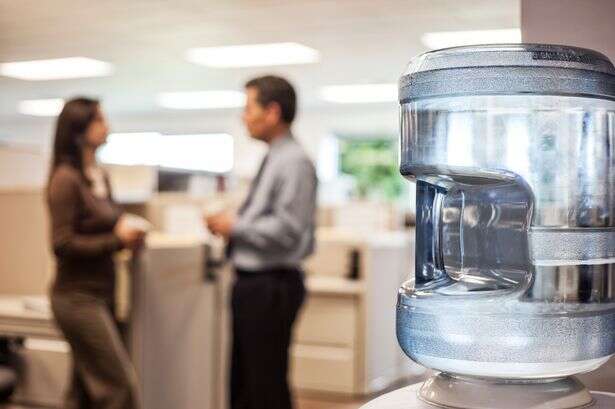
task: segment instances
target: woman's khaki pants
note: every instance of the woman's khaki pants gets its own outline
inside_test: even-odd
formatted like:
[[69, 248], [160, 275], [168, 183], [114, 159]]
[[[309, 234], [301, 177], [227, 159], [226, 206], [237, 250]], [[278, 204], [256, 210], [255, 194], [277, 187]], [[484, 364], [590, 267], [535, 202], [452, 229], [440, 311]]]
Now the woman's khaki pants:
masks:
[[71, 347], [73, 356], [73, 371], [71, 387], [67, 395], [65, 409], [141, 409], [140, 399], [136, 375], [123, 342], [113, 314], [113, 300], [86, 293], [71, 291], [60, 292], [55, 290], [51, 295], [51, 305], [57, 323]]

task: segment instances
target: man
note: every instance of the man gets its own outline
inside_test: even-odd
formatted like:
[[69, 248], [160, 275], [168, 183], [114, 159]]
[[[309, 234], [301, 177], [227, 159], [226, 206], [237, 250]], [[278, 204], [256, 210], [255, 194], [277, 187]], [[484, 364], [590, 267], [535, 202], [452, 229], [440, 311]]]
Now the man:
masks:
[[287, 380], [288, 356], [293, 324], [304, 299], [303, 273], [300, 268], [302, 260], [314, 250], [314, 222], [317, 181], [314, 166], [290, 132], [296, 109], [296, 97], [294, 89], [285, 79], [273, 76], [265, 76], [249, 81], [246, 85], [247, 100], [243, 120], [251, 137], [269, 144], [269, 149], [251, 186], [248, 196], [236, 215], [227, 212], [206, 218], [206, 224], [211, 231], [228, 239], [228, 253], [237, 275], [232, 295], [233, 335], [231, 378], [231, 409], [291, 409], [293, 405]]

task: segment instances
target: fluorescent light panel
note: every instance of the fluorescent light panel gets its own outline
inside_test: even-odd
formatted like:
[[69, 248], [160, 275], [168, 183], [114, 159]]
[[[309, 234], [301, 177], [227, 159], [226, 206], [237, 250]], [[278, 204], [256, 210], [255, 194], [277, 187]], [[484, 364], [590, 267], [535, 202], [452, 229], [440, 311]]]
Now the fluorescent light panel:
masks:
[[20, 101], [17, 106], [17, 111], [22, 114], [26, 115], [48, 117], [58, 116], [63, 108], [65, 101], [59, 98], [54, 98], [50, 99], [41, 99]]
[[304, 64], [314, 63], [319, 61], [320, 55], [319, 51], [301, 44], [292, 42], [284, 42], [282, 43], [275, 43], [216, 47], [194, 48], [187, 50], [185, 57], [189, 62], [210, 67], [221, 68], [252, 67]]
[[175, 109], [209, 109], [232, 108], [241, 107], [245, 105], [245, 94], [239, 91], [223, 90], [221, 91], [208, 91], [186, 92], [172, 92], [162, 93], [157, 96], [157, 103], [164, 108]]
[[383, 84], [364, 84], [344, 85], [326, 86], [321, 89], [321, 96], [325, 101], [342, 104], [365, 103], [379, 103], [397, 101], [398, 91], [398, 84], [388, 83]]
[[105, 62], [84, 57], [70, 57], [67, 58], [40, 60], [16, 62], [9, 62], [0, 64], [0, 75], [17, 79], [34, 81], [53, 80], [108, 76], [113, 72], [113, 65]]
[[431, 49], [439, 49], [458, 46], [486, 44], [511, 43], [521, 43], [521, 30], [517, 28], [513, 29], [482, 30], [462, 31], [455, 31], [435, 32], [425, 33], [421, 38], [422, 43], [427, 47]]
[[154, 132], [144, 132], [140, 133], [117, 133], [109, 135], [106, 145], [99, 150], [98, 157], [101, 162], [106, 163], [124, 165], [139, 165], [158, 166], [166, 168], [223, 173], [231, 171], [233, 167], [234, 151], [234, 145], [232, 136], [224, 133], [209, 134], [165, 135]]

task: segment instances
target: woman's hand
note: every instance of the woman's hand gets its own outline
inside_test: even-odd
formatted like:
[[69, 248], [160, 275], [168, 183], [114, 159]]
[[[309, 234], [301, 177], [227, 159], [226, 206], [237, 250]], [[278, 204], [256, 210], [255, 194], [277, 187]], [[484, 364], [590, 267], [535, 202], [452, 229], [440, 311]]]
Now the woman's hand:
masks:
[[137, 229], [130, 225], [130, 224], [126, 218], [121, 217], [118, 221], [114, 229], [114, 232], [122, 242], [125, 248], [132, 250], [137, 250], [143, 247], [145, 239], [146, 234], [144, 231]]

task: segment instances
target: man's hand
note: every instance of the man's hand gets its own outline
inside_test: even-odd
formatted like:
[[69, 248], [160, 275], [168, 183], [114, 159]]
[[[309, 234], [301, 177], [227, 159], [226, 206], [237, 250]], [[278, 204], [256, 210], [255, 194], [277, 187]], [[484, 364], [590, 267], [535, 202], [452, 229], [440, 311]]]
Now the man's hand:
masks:
[[232, 213], [227, 211], [215, 214], [216, 215], [206, 216], [204, 219], [206, 226], [212, 233], [228, 239], [231, 233], [236, 220], [236, 216]]

